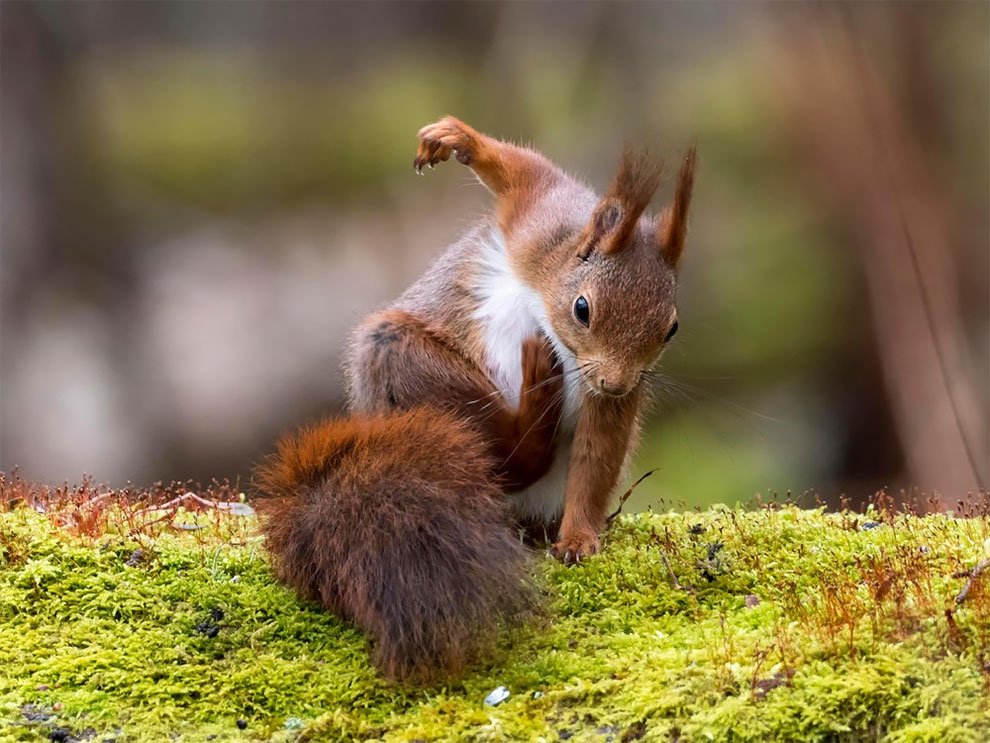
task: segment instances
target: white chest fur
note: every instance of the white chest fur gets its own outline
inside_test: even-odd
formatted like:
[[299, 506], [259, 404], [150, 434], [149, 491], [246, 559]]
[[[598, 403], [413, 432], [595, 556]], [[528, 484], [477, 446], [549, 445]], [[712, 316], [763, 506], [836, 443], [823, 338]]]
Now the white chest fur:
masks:
[[502, 241], [497, 234], [485, 235], [490, 239], [481, 244], [475, 293], [479, 302], [474, 317], [483, 330], [487, 371], [509, 405], [518, 409], [522, 381], [521, 348], [524, 341], [538, 333], [540, 326], [530, 310], [527, 289], [514, 275], [509, 265]]
[[483, 330], [487, 371], [509, 405], [517, 409], [522, 382], [521, 349], [524, 341], [541, 331], [549, 338], [561, 363], [564, 376], [564, 412], [560, 427], [565, 433], [573, 430], [580, 401], [580, 381], [575, 357], [558, 339], [550, 326], [540, 295], [516, 276], [509, 263], [504, 242], [497, 230], [492, 230], [479, 247], [479, 260], [474, 289], [478, 304], [474, 317]]
[[564, 376], [564, 409], [558, 432], [556, 457], [550, 471], [540, 480], [525, 490], [511, 496], [510, 501], [517, 516], [548, 521], [557, 517], [562, 512], [572, 436], [581, 398], [581, 382], [574, 356], [558, 339], [550, 326], [539, 294], [520, 280], [514, 273], [509, 263], [504, 242], [497, 230], [492, 230], [480, 246], [477, 280], [473, 288], [479, 303], [473, 317], [482, 328], [488, 373], [508, 404], [514, 408], [518, 407], [522, 382], [521, 351], [523, 341], [541, 331], [549, 338], [561, 363]]

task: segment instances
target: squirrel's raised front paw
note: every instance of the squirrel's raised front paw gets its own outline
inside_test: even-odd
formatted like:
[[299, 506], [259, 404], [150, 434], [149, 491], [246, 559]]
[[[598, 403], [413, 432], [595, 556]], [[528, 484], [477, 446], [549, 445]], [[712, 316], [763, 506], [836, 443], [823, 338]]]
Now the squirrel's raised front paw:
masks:
[[461, 164], [470, 165], [474, 157], [474, 149], [472, 145], [474, 138], [474, 131], [453, 116], [446, 116], [440, 120], [424, 127], [418, 132], [419, 144], [417, 155], [414, 161], [414, 169], [421, 174], [424, 166], [432, 167], [437, 163], [448, 160], [452, 152]]
[[553, 546], [553, 554], [566, 565], [573, 565], [578, 563], [582, 560], [596, 554], [600, 551], [600, 542], [596, 533], [589, 531], [584, 531], [564, 536]]

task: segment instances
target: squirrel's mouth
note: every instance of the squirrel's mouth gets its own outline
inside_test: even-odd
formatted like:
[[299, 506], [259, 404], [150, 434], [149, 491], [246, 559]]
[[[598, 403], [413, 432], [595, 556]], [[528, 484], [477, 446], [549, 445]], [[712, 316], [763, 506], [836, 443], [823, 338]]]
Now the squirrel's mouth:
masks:
[[583, 374], [583, 380], [590, 393], [599, 396], [612, 399], [618, 399], [627, 396], [634, 389], [635, 385], [631, 386], [610, 384], [605, 380], [601, 379], [597, 379], [593, 376], [588, 374]]
[[618, 399], [626, 396], [631, 392], [631, 388], [611, 389], [600, 387], [593, 387], [594, 391], [604, 397], [614, 399]]
[[605, 389], [601, 389], [600, 391], [602, 395], [612, 398], [616, 399], [621, 398], [629, 394], [630, 390], [628, 389], [623, 389], [619, 391], [609, 390]]

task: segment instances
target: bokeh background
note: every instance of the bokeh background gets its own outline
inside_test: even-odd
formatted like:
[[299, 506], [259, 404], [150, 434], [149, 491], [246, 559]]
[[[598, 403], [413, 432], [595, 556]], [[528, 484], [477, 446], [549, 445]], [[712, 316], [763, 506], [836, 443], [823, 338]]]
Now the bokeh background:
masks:
[[47, 481], [78, 480], [84, 472], [112, 483], [218, 477], [245, 478], [279, 433], [342, 407], [340, 355], [349, 328], [365, 313], [393, 298], [487, 207], [486, 194], [453, 162], [418, 179], [411, 168], [417, 128], [449, 112], [487, 132], [534, 144], [564, 166], [603, 187], [625, 141], [647, 145], [672, 161], [696, 138], [702, 155], [681, 293], [681, 333], [662, 365], [666, 378], [632, 474], [660, 468], [636, 493], [633, 504], [731, 502], [813, 490], [825, 501], [865, 498], [880, 486], [937, 490], [948, 502], [974, 491], [988, 478], [988, 265], [990, 14], [987, 3], [807, 4], [625, 3], [1, 2], [0, 190], [0, 469]]

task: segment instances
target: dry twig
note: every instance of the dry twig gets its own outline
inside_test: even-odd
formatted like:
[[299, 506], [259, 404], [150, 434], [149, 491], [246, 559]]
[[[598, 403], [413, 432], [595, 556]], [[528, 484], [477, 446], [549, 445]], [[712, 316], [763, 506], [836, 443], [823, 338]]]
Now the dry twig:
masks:
[[973, 584], [990, 565], [990, 558], [982, 560], [972, 571], [962, 571], [954, 574], [953, 577], [959, 578], [968, 577], [966, 583], [955, 599], [956, 604], [962, 604], [965, 600]]
[[613, 522], [621, 513], [623, 506], [637, 486], [658, 470], [655, 468], [646, 472], [631, 485], [624, 493], [619, 500], [617, 509], [607, 517], [606, 524], [606, 528], [610, 527]]

